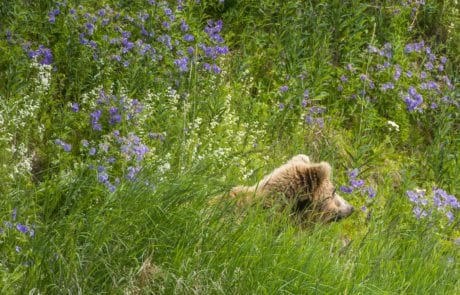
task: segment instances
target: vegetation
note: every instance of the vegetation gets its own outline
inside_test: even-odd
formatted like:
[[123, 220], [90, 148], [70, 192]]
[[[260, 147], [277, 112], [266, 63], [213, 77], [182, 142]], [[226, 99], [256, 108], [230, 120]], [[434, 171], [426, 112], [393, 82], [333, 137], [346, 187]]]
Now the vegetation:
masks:
[[[70, 0], [62, 2], [17, 0], [0, 2], [0, 284], [1, 294], [338, 294], [460, 294], [460, 237], [459, 222], [460, 128], [458, 84], [460, 80], [460, 8], [457, 0], [431, 1], [279, 1], [257, 0], [238, 1]], [[341, 194], [358, 209], [350, 218], [336, 223], [298, 226], [287, 212], [257, 207], [237, 208], [234, 203], [212, 205], [214, 196], [225, 194], [234, 185], [256, 183], [262, 176], [299, 152], [308, 155], [315, 161], [328, 161], [333, 167], [333, 180]]]

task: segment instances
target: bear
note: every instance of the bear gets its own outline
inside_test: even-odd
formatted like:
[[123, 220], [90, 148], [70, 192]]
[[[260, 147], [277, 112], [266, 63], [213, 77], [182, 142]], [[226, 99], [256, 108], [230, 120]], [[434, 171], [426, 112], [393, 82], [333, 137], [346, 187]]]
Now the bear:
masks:
[[331, 181], [331, 166], [328, 162], [312, 163], [307, 155], [300, 154], [295, 156], [286, 163], [276, 169], [265, 177], [258, 183], [252, 186], [237, 186], [232, 188], [229, 195], [236, 200], [237, 206], [246, 206], [261, 201], [264, 206], [272, 206], [276, 203], [282, 204], [282, 207], [289, 205], [294, 214], [302, 220], [326, 222], [339, 220], [349, 216], [354, 212], [354, 207], [347, 202], [338, 194]]

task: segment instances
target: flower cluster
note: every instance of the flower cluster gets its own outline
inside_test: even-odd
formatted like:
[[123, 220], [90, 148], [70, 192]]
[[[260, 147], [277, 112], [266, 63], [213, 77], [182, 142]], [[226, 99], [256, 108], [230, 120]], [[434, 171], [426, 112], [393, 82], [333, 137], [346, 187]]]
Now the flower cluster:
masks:
[[[374, 199], [377, 193], [373, 187], [365, 185], [365, 181], [362, 179], [358, 179], [359, 171], [360, 170], [356, 168], [354, 169], [350, 169], [348, 172], [349, 181], [349, 185], [347, 186], [340, 186], [340, 191], [349, 194], [353, 193], [355, 191], [360, 191], [362, 195], [367, 195], [368, 199], [370, 200]], [[362, 211], [366, 211], [367, 207], [364, 205], [361, 207]]]
[[55, 142], [55, 144], [60, 146], [65, 152], [70, 152], [72, 148], [72, 145], [63, 141], [60, 139], [56, 139]]
[[151, 69], [158, 69], [158, 62], [165, 66], [174, 65], [174, 69], [180, 73], [188, 72], [193, 65], [196, 69], [203, 69], [217, 74], [222, 71], [216, 63], [216, 59], [221, 55], [226, 55], [229, 51], [227, 46], [223, 45], [224, 39], [220, 34], [224, 22], [210, 20], [202, 32], [192, 32], [183, 12], [183, 6], [180, 0], [175, 9], [165, 2], [149, 1], [150, 6], [131, 14], [127, 12], [117, 12], [108, 5], [94, 10], [86, 9], [82, 6], [67, 9], [62, 13], [58, 8], [49, 12], [49, 22], [54, 23], [58, 15], [64, 17], [67, 12], [75, 22], [74, 31], [78, 36], [80, 44], [89, 48], [92, 52], [94, 59], [102, 64], [113, 62], [127, 68], [136, 63], [152, 64]]
[[432, 218], [438, 213], [442, 213], [447, 218], [449, 223], [453, 222], [455, 218], [454, 213], [456, 209], [460, 208], [460, 203], [455, 196], [449, 194], [444, 190], [440, 188], [434, 188], [430, 197], [427, 196], [425, 190], [416, 189], [414, 190], [408, 190], [406, 194], [409, 200], [413, 205], [413, 212], [414, 216], [418, 219], [423, 218]]
[[[81, 148], [84, 153], [91, 163], [91, 167], [97, 172], [97, 177], [98, 181], [104, 184], [110, 191], [114, 191], [117, 185], [121, 182], [120, 176], [124, 175], [125, 178], [132, 181], [136, 180], [136, 176], [141, 169], [141, 163], [150, 150], [143, 142], [141, 138], [134, 132], [138, 124], [138, 116], [143, 111], [143, 106], [137, 99], [130, 99], [124, 96], [108, 95], [105, 91], [101, 90], [94, 108], [89, 111], [89, 126], [93, 133], [93, 138], [89, 140], [85, 139], [81, 140]], [[76, 103], [71, 104], [72, 111], [78, 112], [80, 108], [76, 108]], [[117, 175], [116, 172], [121, 170], [122, 175]], [[113, 177], [109, 177], [111, 172], [115, 174]]]
[[44, 65], [51, 65], [53, 61], [53, 57], [51, 49], [47, 48], [43, 45], [39, 45], [38, 49], [34, 50], [30, 49], [30, 44], [26, 42], [23, 46], [23, 48], [27, 53], [30, 58], [36, 60], [39, 64]]
[[[445, 72], [447, 58], [443, 56], [436, 56], [423, 40], [419, 42], [406, 44], [402, 52], [396, 51], [390, 43], [386, 43], [381, 49], [372, 45], [368, 45], [368, 53], [372, 57], [370, 66], [366, 68], [366, 72], [360, 73], [352, 64], [348, 64], [342, 72], [338, 84], [338, 90], [349, 99], [363, 98], [368, 101], [385, 103], [384, 96], [400, 97], [409, 112], [421, 112], [428, 108], [435, 109], [441, 103], [460, 105], [449, 96], [449, 92], [454, 90], [454, 86]], [[395, 55], [399, 60], [401, 64], [396, 60]], [[375, 81], [380, 81], [377, 86]]]
[[[13, 234], [14, 232], [19, 233], [20, 237], [15, 240], [23, 240], [29, 238], [33, 238], [35, 235], [35, 226], [28, 226], [24, 224], [17, 222], [17, 210], [18, 209], [14, 208], [11, 215], [11, 220], [9, 221], [3, 221], [3, 227], [4, 228], [0, 227], [0, 235]], [[21, 252], [22, 248], [18, 245], [15, 246], [15, 251], [17, 252]]]

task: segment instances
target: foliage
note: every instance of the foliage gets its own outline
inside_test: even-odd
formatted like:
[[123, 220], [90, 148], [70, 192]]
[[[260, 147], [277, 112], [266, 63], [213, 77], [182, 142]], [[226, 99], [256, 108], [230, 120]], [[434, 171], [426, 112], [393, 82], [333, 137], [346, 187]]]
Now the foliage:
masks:
[[[459, 249], [459, 114], [459, 10], [458, 1], [254, 1], [183, 1], [123, 0], [50, 2], [25, 0], [0, 3], [0, 183], [0, 294], [122, 293], [359, 293], [458, 293]], [[307, 154], [315, 161], [329, 161], [334, 168], [334, 184], [358, 210], [345, 221], [302, 228], [291, 219], [288, 212], [263, 208], [235, 208], [234, 204], [211, 205], [211, 200], [240, 183], [256, 183], [262, 176], [297, 153]]]

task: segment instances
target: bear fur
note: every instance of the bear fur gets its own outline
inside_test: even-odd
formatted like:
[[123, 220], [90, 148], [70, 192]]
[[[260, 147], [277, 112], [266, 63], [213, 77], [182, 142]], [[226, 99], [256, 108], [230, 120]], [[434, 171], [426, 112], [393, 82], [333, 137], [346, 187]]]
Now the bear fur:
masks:
[[308, 156], [301, 154], [294, 157], [286, 163], [277, 168], [258, 183], [252, 186], [236, 186], [230, 192], [230, 196], [236, 199], [238, 206], [246, 206], [256, 202], [261, 202], [266, 206], [271, 206], [277, 203], [291, 206], [293, 212], [303, 220], [326, 221], [335, 221], [347, 217], [354, 211], [354, 207], [352, 206], [336, 193], [334, 186], [331, 181], [331, 166], [326, 162], [316, 163], [312, 163]]

